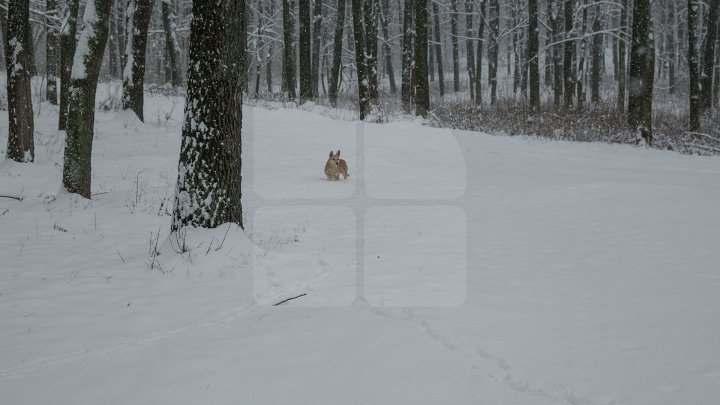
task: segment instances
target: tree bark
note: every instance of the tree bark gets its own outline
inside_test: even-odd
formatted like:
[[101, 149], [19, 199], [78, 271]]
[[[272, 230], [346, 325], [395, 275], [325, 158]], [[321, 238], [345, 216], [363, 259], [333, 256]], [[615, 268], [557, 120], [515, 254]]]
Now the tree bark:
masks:
[[190, 65], [194, 67], [188, 71], [187, 97], [178, 172], [172, 227], [173, 232], [185, 227], [214, 228], [225, 223], [235, 223], [242, 227], [241, 179], [241, 164], [242, 87], [245, 80], [244, 41], [236, 41], [245, 29], [242, 0], [194, 0], [192, 6], [193, 16], [191, 24]]
[[487, 23], [486, 14], [486, 5], [487, 1], [483, 1], [480, 3], [479, 18], [478, 37], [476, 57], [475, 76], [475, 105], [482, 105], [482, 67], [483, 63], [484, 39], [484, 30]]
[[529, 91], [530, 95], [529, 99], [531, 108], [536, 111], [540, 109], [540, 89], [539, 54], [538, 9], [537, 0], [528, 0], [529, 23], [528, 32], [527, 56], [529, 65]]
[[144, 123], [144, 80], [146, 67], [145, 60], [148, 29], [153, 6], [153, 0], [129, 0], [126, 16], [126, 46], [123, 61], [123, 91], [122, 106], [123, 110], [131, 109]]
[[377, 103], [379, 99], [378, 74], [377, 63], [378, 65], [378, 20], [379, 0], [364, 0], [364, 31], [366, 51], [366, 67], [365, 73], [368, 78], [368, 92], [371, 102]]
[[311, 45], [310, 0], [298, 0], [299, 26], [299, 69], [300, 91], [300, 104], [313, 98]]
[[498, 38], [499, 32], [499, 17], [500, 9], [498, 0], [490, 0], [492, 11], [488, 11], [488, 13], [492, 13], [492, 17], [490, 21], [490, 44], [488, 48], [489, 72], [490, 93], [491, 105], [495, 105], [497, 100], [497, 74], [498, 68], [499, 46]]
[[85, 8], [81, 32], [73, 62], [68, 91], [69, 95], [68, 104], [67, 129], [63, 171], [63, 184], [66, 190], [72, 193], [76, 193], [86, 198], [91, 199], [91, 159], [94, 128], [95, 98], [99, 74], [108, 34], [111, 0], [89, 0]]
[[444, 84], [444, 74], [442, 52], [441, 32], [439, 18], [439, 8], [437, 3], [435, 0], [431, 0], [434, 19], [434, 38], [435, 60], [437, 68], [438, 78], [440, 97], [443, 97], [445, 93]]
[[676, 74], [677, 54], [675, 38], [677, 34], [677, 2], [673, 1], [672, 4], [672, 9], [666, 10], [668, 29], [670, 33], [666, 33], [668, 58], [668, 80], [669, 94], [675, 94], [676, 82]]
[[574, 84], [573, 65], [572, 65], [575, 43], [571, 38], [573, 37], [574, 10], [574, 0], [565, 0], [564, 11], [564, 22], [565, 26], [564, 43], [564, 66], [563, 70], [564, 82], [564, 107], [567, 109], [571, 108], [573, 103], [573, 95], [575, 88]]
[[162, 0], [162, 13], [163, 27], [165, 38], [165, 48], [167, 57], [166, 64], [166, 75], [165, 80], [173, 86], [179, 86], [182, 82], [181, 72], [179, 67], [181, 51], [176, 32], [177, 27], [175, 10], [169, 0]]
[[403, 21], [403, 34], [402, 57], [402, 69], [401, 98], [404, 111], [409, 114], [412, 110], [413, 94], [413, 60], [414, 56], [413, 47], [413, 39], [414, 35], [413, 22], [413, 17], [414, 9], [413, 0], [404, 0]]
[[46, 97], [50, 104], [57, 105], [58, 101], [57, 79], [58, 75], [58, 53], [59, 23], [57, 20], [59, 16], [56, 0], [46, 0], [46, 65]]
[[468, 85], [470, 93], [470, 99], [474, 101], [475, 97], [474, 91], [475, 89], [475, 56], [473, 40], [472, 41], [473, 33], [473, 0], [466, 0], [465, 4], [466, 22], [466, 62], [468, 74]]
[[357, 76], [359, 103], [359, 110], [360, 120], [364, 120], [369, 111], [369, 102], [370, 104], [369, 94], [366, 59], [366, 48], [363, 21], [363, 0], [352, 0], [353, 31], [354, 35], [355, 57]]
[[453, 70], [453, 88], [454, 92], [460, 92], [460, 79], [459, 56], [458, 20], [458, 9], [457, 0], [451, 0], [451, 44], [452, 48]]
[[699, 49], [697, 49], [697, 32], [698, 14], [700, 5], [697, 0], [688, 0], [688, 61], [690, 85], [689, 94], [690, 131], [697, 132], [700, 128], [700, 114], [701, 102], [699, 74]]
[[296, 98], [296, 90], [295, 67], [293, 43], [292, 37], [294, 29], [294, 23], [292, 17], [291, 11], [294, 7], [294, 0], [282, 0], [283, 10], [283, 41], [284, 45], [283, 52], [283, 76], [282, 89], [286, 94], [287, 100], [294, 101]]
[[626, 62], [627, 45], [628, 41], [627, 40], [630, 36], [627, 29], [629, 24], [628, 17], [632, 15], [628, 13], [629, 4], [627, 0], [621, 0], [621, 8], [622, 6], [620, 23], [621, 33], [621, 39], [619, 42], [619, 49], [618, 53], [619, 65], [618, 96], [617, 105], [619, 112], [625, 112], [626, 86], [627, 71]]
[[322, 42], [322, 37], [323, 21], [324, 21], [322, 9], [322, 0], [314, 0], [314, 11], [313, 32], [312, 61], [312, 69], [311, 73], [312, 77], [312, 85], [313, 97], [317, 98], [318, 96], [320, 64], [320, 57]]
[[343, 31], [344, 31], [346, 8], [346, 0], [337, 0], [337, 9], [336, 24], [334, 36], [333, 61], [329, 79], [329, 89], [328, 93], [330, 102], [332, 106], [336, 106], [338, 94], [339, 78], [342, 62]]
[[603, 43], [603, 35], [600, 33], [601, 29], [601, 25], [599, 13], [599, 7], [595, 6], [592, 30], [593, 30], [592, 57], [591, 91], [591, 101], [596, 104], [600, 102], [600, 92], [602, 59], [604, 54]]
[[62, 28], [60, 40], [61, 53], [60, 66], [61, 83], [60, 90], [60, 103], [58, 125], [58, 130], [66, 130], [68, 102], [71, 73], [76, 46], [76, 37], [79, 0], [68, 0], [68, 5], [64, 14], [64, 25]]
[[701, 108], [705, 110], [712, 108], [712, 92], [713, 72], [716, 47], [716, 37], [718, 21], [718, 12], [720, 0], [708, 0], [709, 4], [709, 9], [705, 18], [707, 29], [703, 45], [703, 68], [701, 78]]
[[[32, 105], [30, 79], [31, 81], [31, 73], [28, 68], [29, 64], [29, 48], [26, 44], [33, 39], [28, 37], [29, 13], [30, 5], [29, 0], [10, 0], [8, 6], [7, 30], [5, 34], [8, 39], [5, 43], [7, 70], [8, 122], [9, 122], [8, 139], [6, 155], [9, 159], [19, 162], [32, 162], [34, 158], [34, 119]], [[4, 15], [4, 10], [0, 10]]]
[[390, 45], [390, 41], [391, 39], [389, 35], [388, 24], [388, 0], [383, 0], [383, 3], [380, 16], [384, 40], [383, 43], [383, 50], [385, 62], [385, 69], [388, 76], [390, 89], [390, 94], [395, 94], [397, 90], [392, 60], [392, 51]]
[[652, 142], [652, 100], [654, 77], [654, 65], [655, 53], [652, 35], [651, 0], [635, 0], [632, 16], [633, 20], [632, 29], [632, 37], [630, 55], [630, 61], [628, 117], [629, 129], [636, 133], [638, 143], [643, 141], [650, 146]]
[[415, 112], [417, 116], [427, 117], [430, 107], [429, 89], [428, 80], [428, 37], [427, 33], [428, 25], [427, 0], [415, 0], [414, 3], [415, 43], [415, 68], [413, 73], [413, 77], [415, 98]]

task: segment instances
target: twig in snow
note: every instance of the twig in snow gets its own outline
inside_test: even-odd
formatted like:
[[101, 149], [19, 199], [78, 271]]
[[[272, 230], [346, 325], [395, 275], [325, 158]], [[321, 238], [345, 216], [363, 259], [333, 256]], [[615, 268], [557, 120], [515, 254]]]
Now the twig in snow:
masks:
[[13, 199], [20, 201], [23, 201], [24, 197], [21, 195], [0, 195], [0, 198], [4, 198]]
[[304, 293], [293, 297], [291, 297], [281, 301], [275, 304], [272, 305], [274, 306], [278, 306], [284, 303], [307, 295]]

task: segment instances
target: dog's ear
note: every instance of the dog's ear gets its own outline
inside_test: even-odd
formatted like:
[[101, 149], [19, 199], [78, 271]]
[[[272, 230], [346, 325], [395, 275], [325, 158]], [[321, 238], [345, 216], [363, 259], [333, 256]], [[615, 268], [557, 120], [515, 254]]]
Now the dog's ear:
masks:
[[329, 157], [333, 157], [333, 151], [331, 150], [329, 154]]
[[340, 150], [338, 150], [337, 152], [337, 156], [339, 159], [340, 155]]

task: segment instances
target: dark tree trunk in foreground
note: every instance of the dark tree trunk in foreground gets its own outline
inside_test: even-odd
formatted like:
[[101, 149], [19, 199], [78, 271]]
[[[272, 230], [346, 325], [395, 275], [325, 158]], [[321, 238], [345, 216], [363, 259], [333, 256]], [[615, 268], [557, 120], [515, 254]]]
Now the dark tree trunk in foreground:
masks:
[[283, 12], [283, 41], [284, 45], [283, 54], [283, 80], [282, 85], [283, 91], [287, 94], [287, 98], [292, 101], [296, 99], [295, 63], [292, 36], [294, 29], [294, 25], [291, 11], [294, 7], [294, 0], [282, 0]]
[[468, 74], [468, 85], [470, 93], [470, 99], [474, 101], [475, 97], [474, 93], [475, 87], [475, 57], [473, 39], [472, 41], [473, 33], [473, 4], [472, 0], [466, 0], [465, 6], [466, 20], [466, 62]]
[[430, 108], [429, 88], [428, 79], [428, 37], [427, 33], [428, 25], [427, 4], [426, 0], [414, 0], [414, 20], [416, 37], [415, 38], [415, 68], [413, 74], [413, 84], [415, 96], [416, 115], [426, 117]]
[[365, 38], [363, 26], [363, 0], [352, 0], [352, 6], [353, 29], [355, 50], [355, 60], [356, 64], [359, 102], [359, 110], [360, 120], [364, 120], [369, 111], [369, 100], [368, 78], [366, 73], [367, 69], [365, 54]]
[[498, 68], [499, 46], [498, 40], [499, 30], [499, 17], [500, 9], [498, 0], [492, 0], [491, 5], [492, 11], [488, 11], [488, 14], [492, 12], [492, 17], [490, 20], [490, 43], [488, 49], [489, 69], [489, 73], [488, 77], [491, 89], [490, 90], [491, 105], [495, 105], [497, 98], [497, 74]]
[[441, 32], [440, 28], [439, 15], [439, 8], [437, 2], [431, 0], [432, 4], [434, 20], [434, 30], [433, 28], [434, 38], [435, 60], [437, 67], [438, 78], [440, 97], [443, 97], [445, 92], [444, 87], [444, 74], [442, 52]]
[[58, 105], [58, 95], [57, 82], [59, 65], [58, 61], [59, 43], [59, 33], [60, 25], [58, 8], [55, 0], [46, 0], [46, 25], [46, 92], [46, 97], [49, 102], [54, 105]]
[[302, 103], [313, 98], [311, 45], [310, 0], [298, 0], [299, 26], [299, 69], [300, 91], [300, 102]]
[[166, 75], [165, 80], [173, 86], [179, 86], [182, 82], [180, 67], [180, 55], [181, 49], [177, 39], [176, 30], [177, 26], [175, 10], [169, 0], [162, 0], [162, 12], [163, 28], [165, 37], [166, 71]]
[[707, 30], [703, 46], [703, 68], [701, 78], [701, 109], [706, 110], [712, 107], [712, 92], [713, 72], [716, 48], [716, 37], [718, 21], [718, 12], [720, 0], [708, 0], [709, 4], [709, 9], [705, 18]]
[[601, 65], [604, 54], [603, 43], [603, 35], [599, 33], [601, 29], [601, 26], [599, 12], [599, 8], [595, 7], [594, 17], [592, 29], [593, 33], [592, 52], [592, 64], [591, 87], [591, 101], [596, 104], [600, 102]]
[[480, 10], [479, 14], [480, 18], [478, 32], [478, 39], [476, 57], [477, 58], [475, 70], [475, 105], [482, 105], [482, 72], [484, 41], [484, 29], [487, 22], [486, 17], [486, 6], [487, 0], [480, 3]]
[[688, 61], [690, 85], [689, 93], [690, 119], [690, 131], [697, 132], [700, 128], [700, 92], [699, 69], [699, 53], [697, 47], [697, 29], [699, 6], [697, 0], [688, 0]]
[[655, 53], [652, 35], [651, 0], [635, 0], [633, 12], [632, 36], [630, 58], [628, 118], [629, 129], [636, 133], [638, 142], [644, 141], [649, 146], [652, 142], [652, 98], [654, 78], [654, 65]]
[[[562, 60], [563, 56], [561, 52], [564, 48], [559, 45], [554, 45], [552, 49], [553, 90], [554, 100], [554, 105], [556, 109], [562, 105], [563, 89], [563, 79]], [[548, 0], [548, 12], [549, 24], [551, 29], [550, 42], [553, 43], [557, 42], [561, 39], [560, 20], [560, 4], [558, 0]]]
[[323, 15], [322, 10], [322, 0], [315, 0], [314, 8], [313, 31], [312, 62], [312, 69], [311, 73], [312, 79], [312, 84], [313, 98], [317, 98], [319, 94], [318, 92], [320, 65], [320, 53], [322, 42]]
[[460, 92], [460, 84], [459, 53], [458, 24], [458, 9], [457, 0], [451, 0], [451, 40], [452, 48], [453, 70], [454, 77], [453, 78], [453, 88], [454, 92]]
[[335, 106], [337, 101], [339, 81], [340, 71], [342, 60], [343, 33], [345, 24], [346, 4], [346, 0], [337, 0], [337, 12], [335, 32], [334, 37], [333, 60], [329, 80], [329, 89], [328, 94], [331, 105]]
[[618, 57], [619, 61], [618, 100], [618, 110], [625, 113], [626, 84], [627, 72], [626, 61], [627, 41], [624, 39], [628, 38], [627, 31], [629, 13], [628, 12], [628, 0], [621, 0], [621, 7], [622, 5], [620, 26], [622, 35], [619, 44]]
[[122, 106], [124, 110], [130, 109], [144, 122], [143, 108], [144, 104], [144, 92], [145, 60], [148, 29], [153, 5], [152, 0], [129, 0], [126, 16], [126, 46], [123, 61], [123, 91]]
[[563, 69], [564, 83], [564, 108], [571, 108], [573, 103], [573, 94], [575, 89], [574, 85], [572, 64], [575, 45], [575, 42], [570, 40], [573, 34], [574, 11], [573, 10], [574, 1], [566, 0], [564, 8], [565, 39], [564, 46], [564, 65]]
[[413, 47], [413, 38], [414, 34], [413, 25], [413, 20], [414, 6], [412, 0], [404, 0], [403, 21], [403, 34], [402, 57], [402, 72], [401, 97], [404, 111], [409, 114], [412, 110], [413, 94], [413, 60], [414, 56]]
[[[29, 59], [27, 43], [33, 40], [26, 35], [31, 31], [27, 27], [29, 23], [29, 0], [11, 0], [8, 5], [7, 30], [4, 34], [9, 38], [5, 44], [7, 71], [8, 120], [9, 122], [8, 141], [6, 154], [8, 158], [18, 162], [32, 162], [34, 158], [34, 121], [32, 106], [30, 81], [31, 73], [28, 69]], [[4, 14], [4, 10], [0, 10]]]
[[98, 78], [102, 61], [108, 34], [111, 0], [90, 0], [86, 6], [76, 53], [74, 58], [68, 91], [69, 93], [66, 139], [63, 172], [63, 184], [66, 190], [72, 193], [76, 193], [86, 198], [91, 198], [91, 159], [94, 128], [95, 98]]
[[366, 54], [365, 58], [366, 62], [365, 73], [368, 79], [368, 92], [370, 100], [374, 103], [377, 103], [379, 99], [378, 76], [378, 40], [377, 36], [378, 32], [378, 20], [379, 0], [364, 0], [364, 34], [366, 50]]
[[214, 228], [224, 223], [236, 223], [242, 227], [241, 183], [241, 135], [242, 113], [242, 86], [244, 81], [243, 42], [236, 40], [245, 28], [241, 0], [194, 0], [192, 8], [193, 16], [190, 36], [189, 65], [195, 67], [188, 70], [187, 95], [181, 149], [179, 159], [172, 230], [176, 231], [185, 226], [208, 228]]
[[538, 7], [537, 0], [528, 0], [529, 23], [528, 30], [528, 36], [527, 55], [529, 66], [529, 91], [530, 95], [529, 99], [531, 108], [535, 111], [539, 110], [540, 106], [540, 77], [538, 57], [539, 45], [538, 18]]
[[65, 130], [67, 122], [68, 94], [71, 73], [76, 46], [76, 35], [79, 0], [68, 0], [68, 5], [63, 19], [64, 25], [62, 28], [60, 40], [60, 75], [61, 79], [60, 94], [60, 103], [58, 125], [58, 130]]

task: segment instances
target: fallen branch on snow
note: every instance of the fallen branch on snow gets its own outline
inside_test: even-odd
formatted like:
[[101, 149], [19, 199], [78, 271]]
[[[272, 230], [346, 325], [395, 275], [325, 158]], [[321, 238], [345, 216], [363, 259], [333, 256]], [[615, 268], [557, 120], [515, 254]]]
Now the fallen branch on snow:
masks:
[[0, 198], [5, 198], [19, 200], [17, 201], [21, 201], [25, 198], [21, 195], [0, 195]]
[[296, 295], [298, 296], [288, 298], [275, 304], [272, 305], [274, 306], [278, 306], [282, 304], [291, 300], [293, 300], [299, 298], [303, 296], [306, 296], [306, 293], [302, 293], [304, 294]]

